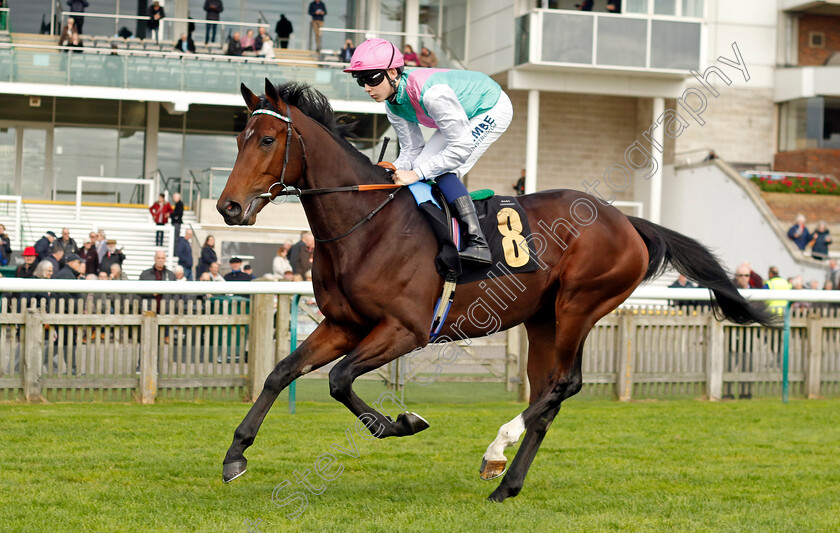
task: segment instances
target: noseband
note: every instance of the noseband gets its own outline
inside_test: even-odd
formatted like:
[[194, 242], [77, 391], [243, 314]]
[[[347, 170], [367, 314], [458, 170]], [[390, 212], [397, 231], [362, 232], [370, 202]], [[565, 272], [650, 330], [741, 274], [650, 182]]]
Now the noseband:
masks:
[[[348, 231], [336, 237], [328, 239], [319, 239], [313, 235], [314, 241], [322, 243], [334, 242], [349, 235], [371, 219], [390, 202], [394, 199], [396, 195], [404, 186], [395, 184], [367, 184], [328, 188], [302, 189], [284, 184], [285, 175], [288, 163], [292, 132], [297, 130], [293, 129], [290, 106], [286, 101], [287, 116], [271, 110], [259, 109], [252, 112], [252, 117], [259, 114], [265, 114], [279, 119], [287, 123], [287, 132], [283, 166], [279, 180], [271, 185], [265, 193], [260, 194], [257, 198], [266, 199], [275, 204], [283, 204], [288, 196], [298, 196], [339, 192], [345, 192], [393, 189], [386, 199], [366, 216], [353, 225]], [[306, 150], [302, 136], [297, 132], [303, 156], [303, 175], [306, 171]], [[283, 188], [272, 198], [272, 189], [278, 185]], [[275, 201], [275, 199], [282, 196], [283, 201]]]

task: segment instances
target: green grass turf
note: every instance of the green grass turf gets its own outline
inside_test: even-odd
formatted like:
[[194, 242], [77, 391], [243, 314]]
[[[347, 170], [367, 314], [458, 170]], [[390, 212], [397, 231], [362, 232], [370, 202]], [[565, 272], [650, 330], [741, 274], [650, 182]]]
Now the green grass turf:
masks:
[[[343, 406], [327, 399], [326, 382], [301, 383], [298, 397], [325, 401], [299, 401], [296, 415], [289, 415], [284, 401], [278, 401], [248, 453], [249, 472], [229, 485], [221, 483], [221, 463], [234, 429], [249, 408], [245, 403], [73, 404], [32, 405], [0, 403], [0, 531], [249, 531], [247, 520], [263, 533], [282, 531], [652, 531], [765, 532], [840, 531], [840, 402], [759, 400], [715, 403], [692, 400], [629, 403], [573, 398], [564, 404], [534, 463], [521, 495], [498, 505], [484, 500], [499, 481], [483, 482], [477, 477], [481, 456], [501, 425], [523, 409], [494, 385], [441, 385], [407, 391], [406, 404], [429, 420], [432, 428], [410, 438], [367, 441], [353, 432], [359, 458], [340, 457], [344, 471], [318, 496], [309, 494], [307, 509], [293, 522], [284, 517], [294, 506], [280, 508], [271, 502], [272, 490], [297, 470], [312, 469], [315, 459], [334, 445], [348, 446], [346, 431], [355, 421]], [[371, 403], [382, 389], [377, 383], [362, 383], [358, 389]], [[279, 492], [280, 499], [301, 488], [296, 484]]]

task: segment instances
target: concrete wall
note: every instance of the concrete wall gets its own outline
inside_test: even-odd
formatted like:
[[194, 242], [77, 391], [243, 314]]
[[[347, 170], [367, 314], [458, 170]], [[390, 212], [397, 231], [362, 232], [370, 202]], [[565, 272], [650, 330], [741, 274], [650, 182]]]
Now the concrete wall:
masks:
[[675, 170], [668, 166], [663, 181], [662, 225], [691, 236], [715, 251], [728, 269], [732, 270], [744, 261], [750, 262], [754, 270], [765, 277], [770, 266], [778, 266], [783, 277], [802, 275], [806, 281], [816, 279], [823, 283], [824, 270], [798, 264], [759, 210], [743, 189], [714, 164]]
[[[583, 94], [542, 92], [541, 96], [540, 111], [538, 169], [538, 189], [566, 188], [581, 189], [583, 180], [599, 179], [610, 166], [623, 160], [625, 150], [650, 123], [651, 118], [647, 117], [645, 125], [637, 120], [638, 99], [618, 96], [596, 96]], [[508, 130], [487, 152], [469, 174], [469, 189], [491, 188], [502, 194], [513, 194], [512, 185], [518, 178], [525, 163], [525, 142], [527, 115], [527, 93], [523, 91], [509, 91], [514, 109], [514, 119]], [[632, 200], [632, 193], [630, 188], [616, 197], [620, 200]]]

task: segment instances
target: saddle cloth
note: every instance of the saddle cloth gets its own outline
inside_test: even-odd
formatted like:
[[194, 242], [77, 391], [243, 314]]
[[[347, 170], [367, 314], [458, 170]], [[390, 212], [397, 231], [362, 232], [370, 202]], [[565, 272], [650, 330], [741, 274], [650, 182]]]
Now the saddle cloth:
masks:
[[458, 284], [469, 283], [493, 277], [500, 277], [511, 274], [532, 272], [537, 269], [536, 252], [532, 241], [527, 238], [531, 235], [530, 226], [525, 212], [515, 197], [496, 196], [474, 201], [480, 224], [491, 251], [492, 261], [490, 265], [479, 264], [469, 261], [461, 262], [458, 252], [461, 237], [457, 222], [444, 211], [445, 201], [437, 188], [425, 182], [419, 182], [408, 186], [420, 209], [429, 221], [439, 243], [439, 251], [435, 261], [438, 272], [445, 279], [457, 279]]

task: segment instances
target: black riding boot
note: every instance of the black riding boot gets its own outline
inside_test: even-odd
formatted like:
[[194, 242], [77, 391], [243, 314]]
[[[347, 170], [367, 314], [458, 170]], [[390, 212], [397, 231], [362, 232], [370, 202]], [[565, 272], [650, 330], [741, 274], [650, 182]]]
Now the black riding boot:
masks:
[[480, 226], [473, 202], [469, 195], [465, 195], [456, 199], [450, 206], [461, 225], [466, 239], [465, 247], [459, 254], [462, 260], [468, 260], [480, 263], [491, 263], [491, 254], [488, 246]]

